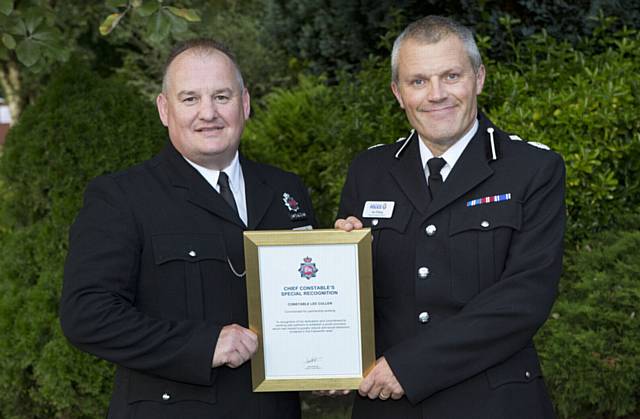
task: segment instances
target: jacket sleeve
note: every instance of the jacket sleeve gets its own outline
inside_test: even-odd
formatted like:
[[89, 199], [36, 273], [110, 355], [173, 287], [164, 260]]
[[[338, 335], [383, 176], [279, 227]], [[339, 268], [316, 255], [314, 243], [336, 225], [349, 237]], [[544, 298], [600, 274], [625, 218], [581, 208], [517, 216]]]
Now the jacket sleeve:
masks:
[[504, 268], [498, 281], [475, 296], [456, 314], [438, 323], [433, 323], [413, 337], [394, 346], [383, 354], [402, 386], [410, 402], [417, 403], [438, 391], [461, 382], [505, 360], [528, 345], [535, 334], [547, 318], [557, 294], [557, 287], [561, 271], [565, 220], [564, 187], [565, 172], [562, 160], [558, 155], [550, 153], [551, 158], [547, 159], [532, 178], [527, 193], [522, 202], [524, 218], [521, 229], [513, 233]]
[[68, 255], [65, 266], [64, 281], [60, 307], [60, 320], [63, 331], [69, 341], [82, 350], [119, 365], [173, 380], [194, 384], [209, 385], [215, 380], [216, 370], [210, 367], [221, 326], [204, 322], [185, 320], [178, 321], [151, 317], [136, 309], [135, 305], [143, 242], [141, 227], [137, 222], [123, 191], [112, 177], [104, 176], [91, 182], [85, 193], [84, 205], [70, 230]]

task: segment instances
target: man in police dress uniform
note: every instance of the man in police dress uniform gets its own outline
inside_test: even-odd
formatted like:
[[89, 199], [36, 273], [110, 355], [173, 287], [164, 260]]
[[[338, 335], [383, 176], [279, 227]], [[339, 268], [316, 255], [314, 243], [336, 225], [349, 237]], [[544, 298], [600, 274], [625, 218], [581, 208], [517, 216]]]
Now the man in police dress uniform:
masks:
[[541, 419], [554, 417], [532, 338], [546, 319], [556, 296], [561, 267], [565, 215], [564, 198], [564, 165], [560, 155], [505, 134], [477, 110], [476, 97], [483, 88], [485, 71], [471, 31], [447, 18], [428, 16], [408, 26], [395, 42], [392, 54], [392, 90], [414, 130], [407, 138], [390, 145], [373, 148], [354, 158], [343, 190], [336, 227], [347, 230], [364, 226], [372, 228], [377, 364], [362, 382], [353, 410], [353, 418], [514, 419]]
[[60, 314], [64, 333], [75, 346], [118, 365], [108, 418], [217, 418], [276, 419], [301, 417], [298, 393], [252, 393], [249, 359], [257, 349], [257, 336], [248, 329], [242, 231], [249, 229], [306, 229], [315, 224], [309, 197], [298, 176], [245, 159], [238, 152], [239, 141], [250, 110], [249, 95], [233, 57], [222, 45], [210, 40], [194, 40], [178, 46], [169, 57], [157, 106], [163, 124], [168, 127], [170, 142], [157, 157], [122, 172], [99, 177], [88, 186], [83, 207], [71, 229]]

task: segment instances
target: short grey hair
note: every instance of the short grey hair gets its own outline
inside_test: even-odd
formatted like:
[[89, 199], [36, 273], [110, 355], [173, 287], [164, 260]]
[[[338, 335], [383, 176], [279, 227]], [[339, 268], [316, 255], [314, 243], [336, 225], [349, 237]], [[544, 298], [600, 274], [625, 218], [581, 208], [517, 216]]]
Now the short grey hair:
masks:
[[474, 38], [472, 31], [468, 28], [449, 18], [440, 16], [431, 15], [423, 18], [408, 25], [400, 35], [396, 39], [393, 45], [391, 56], [392, 82], [399, 82], [398, 68], [399, 50], [405, 40], [412, 39], [427, 44], [433, 44], [438, 42], [451, 35], [458, 37], [463, 43], [475, 74], [477, 74], [482, 64], [482, 59]]
[[215, 52], [221, 53], [228, 57], [232, 63], [235, 70], [237, 80], [241, 91], [244, 90], [244, 81], [238, 64], [234, 54], [226, 45], [218, 41], [208, 38], [196, 38], [179, 43], [172, 49], [166, 61], [163, 69], [162, 88], [163, 93], [167, 93], [168, 83], [168, 70], [171, 64], [178, 56], [187, 51], [206, 56]]

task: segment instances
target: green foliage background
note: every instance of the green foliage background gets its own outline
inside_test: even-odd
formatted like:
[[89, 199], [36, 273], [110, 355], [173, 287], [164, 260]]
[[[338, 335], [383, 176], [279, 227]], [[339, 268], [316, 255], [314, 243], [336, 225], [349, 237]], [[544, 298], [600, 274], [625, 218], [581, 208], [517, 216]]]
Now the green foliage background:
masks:
[[25, 111], [18, 124], [11, 129], [0, 162], [0, 174], [2, 181], [0, 208], [0, 337], [0, 418], [103, 417], [111, 388], [112, 367], [70, 347], [62, 335], [57, 317], [57, 310], [62, 281], [62, 269], [66, 252], [68, 228], [80, 207], [84, 188], [90, 178], [132, 165], [152, 155], [162, 144], [165, 134], [153, 106], [134, 91], [122, 88], [124, 81], [118, 78], [101, 79], [83, 62], [70, 62], [55, 78], [35, 105]]
[[[611, 20], [602, 18], [593, 35], [566, 43], [542, 31], [522, 41], [514, 28], [522, 28], [516, 20], [504, 16], [497, 20], [503, 45], [497, 55], [495, 38], [479, 37], [484, 56], [500, 56], [500, 60], [487, 60], [487, 81], [479, 105], [495, 123], [527, 140], [545, 143], [563, 155], [567, 163], [568, 249], [559, 300], [537, 339], [547, 383], [562, 418], [615, 418], [640, 411], [640, 328], [637, 315], [640, 310], [640, 247], [638, 210], [640, 197], [640, 39], [637, 31], [615, 26]], [[34, 105], [26, 109], [18, 124], [12, 129], [0, 159], [0, 391], [0, 418], [91, 418], [103, 416], [111, 386], [112, 367], [68, 346], [58, 327], [57, 310], [69, 225], [81, 205], [82, 191], [90, 178], [126, 167], [150, 157], [160, 148], [166, 135], [146, 94], [149, 85], [142, 83], [137, 90], [125, 86], [132, 78], [104, 77], [83, 62], [75, 61], [58, 73]], [[304, 75], [262, 97], [246, 130], [241, 149], [248, 156], [301, 174], [310, 189], [322, 226], [331, 227], [348, 164], [356, 153], [378, 143], [390, 143], [410, 131], [405, 119], [389, 89], [389, 60], [372, 56], [358, 62], [357, 70], [332, 70], [331, 77]], [[145, 67], [125, 60], [121, 75], [141, 74]], [[259, 36], [260, 29], [245, 21], [249, 40]], [[390, 36], [380, 39], [380, 49], [388, 48]], [[334, 417], [346, 415], [347, 411], [336, 408]], [[255, 74], [259, 77], [258, 61], [253, 62]], [[263, 49], [257, 57], [268, 57]]]

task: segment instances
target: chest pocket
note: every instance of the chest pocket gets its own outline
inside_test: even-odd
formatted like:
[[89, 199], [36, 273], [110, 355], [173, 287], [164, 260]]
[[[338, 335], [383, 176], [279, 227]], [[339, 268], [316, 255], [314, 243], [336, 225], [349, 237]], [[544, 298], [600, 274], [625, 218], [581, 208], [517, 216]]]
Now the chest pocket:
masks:
[[498, 280], [503, 269], [509, 246], [513, 232], [521, 229], [522, 217], [522, 204], [515, 200], [484, 204], [471, 207], [465, 207], [452, 211], [450, 221], [449, 231], [450, 237], [450, 264], [452, 276], [451, 292], [454, 299], [461, 302], [466, 302], [479, 292]]
[[[169, 233], [153, 235], [152, 242], [155, 262], [160, 272], [158, 288], [165, 291], [159, 293], [166, 301], [160, 302], [160, 307], [182, 307], [179, 317], [197, 320], [203, 320], [205, 316], [205, 297], [208, 304], [213, 304], [220, 308], [215, 312], [219, 312], [228, 304], [216, 304], [229, 301], [230, 287], [227, 276], [220, 273], [228, 271], [228, 262], [224, 239], [221, 233]], [[214, 287], [219, 291], [215, 293], [206, 293], [204, 281], [215, 281]], [[228, 316], [221, 314], [224, 320]], [[184, 305], [179, 304], [182, 299]], [[211, 301], [212, 298], [220, 301]]]
[[386, 298], [401, 295], [410, 295], [414, 292], [412, 278], [402, 274], [402, 267], [412, 267], [413, 252], [407, 250], [407, 227], [412, 215], [412, 207], [407, 203], [396, 203], [392, 218], [362, 218], [363, 225], [372, 229], [373, 241], [372, 245], [374, 288], [374, 295], [378, 298]]

